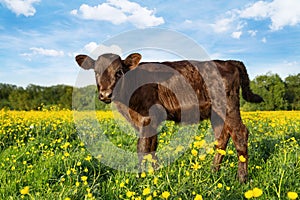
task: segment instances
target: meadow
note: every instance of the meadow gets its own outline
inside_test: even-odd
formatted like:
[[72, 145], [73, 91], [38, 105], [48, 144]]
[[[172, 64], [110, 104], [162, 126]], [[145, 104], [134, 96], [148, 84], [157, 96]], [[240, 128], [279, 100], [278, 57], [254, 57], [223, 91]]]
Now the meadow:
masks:
[[[228, 146], [226, 152], [222, 152], [225, 156], [219, 172], [213, 174], [211, 167], [213, 157], [217, 150], [213, 148], [214, 142], [209, 135], [211, 131], [210, 124], [207, 120], [196, 125], [184, 126], [179, 126], [171, 122], [164, 123], [159, 130], [159, 149], [162, 157], [167, 151], [163, 151], [173, 138], [174, 132], [192, 132], [189, 145], [185, 146], [170, 147], [173, 154], [178, 154], [173, 163], [160, 163], [165, 165], [157, 171], [151, 170], [151, 164], [146, 173], [139, 174], [118, 170], [104, 164], [101, 156], [93, 155], [89, 149], [85, 140], [79, 137], [74, 120], [74, 113], [68, 110], [58, 111], [53, 110], [35, 111], [10, 111], [0, 110], [0, 199], [60, 199], [64, 200], [87, 199], [192, 199], [198, 200], [205, 199], [296, 199], [300, 192], [300, 111], [248, 112], [242, 112], [242, 119], [250, 131], [249, 140], [249, 181], [245, 184], [238, 183], [236, 175], [238, 159], [231, 141]], [[117, 147], [134, 153], [136, 149], [136, 135], [132, 128], [127, 124], [114, 119], [112, 112], [97, 111], [98, 124], [103, 128], [105, 137]], [[151, 158], [144, 158], [151, 162]]]

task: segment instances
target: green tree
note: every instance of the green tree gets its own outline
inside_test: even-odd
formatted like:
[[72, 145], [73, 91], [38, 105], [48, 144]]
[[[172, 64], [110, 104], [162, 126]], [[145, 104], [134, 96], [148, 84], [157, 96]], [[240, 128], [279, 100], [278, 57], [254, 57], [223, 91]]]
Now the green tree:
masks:
[[278, 74], [267, 73], [266, 75], [257, 76], [250, 84], [253, 91], [255, 93], [259, 94], [264, 100], [264, 102], [259, 104], [253, 104], [246, 102], [243, 100], [241, 100], [242, 110], [286, 110], [288, 107], [288, 103], [286, 99], [285, 100], [286, 89], [285, 85], [281, 78], [280, 78]]
[[286, 90], [286, 98], [289, 104], [289, 109], [295, 110], [299, 110], [300, 108], [300, 73], [296, 74], [298, 75], [291, 75], [285, 78]]
[[9, 95], [10, 97], [11, 92], [17, 89], [17, 86], [8, 84], [4, 84], [0, 83], [0, 109], [3, 108], [13, 109], [12, 108], [12, 107], [9, 100]]

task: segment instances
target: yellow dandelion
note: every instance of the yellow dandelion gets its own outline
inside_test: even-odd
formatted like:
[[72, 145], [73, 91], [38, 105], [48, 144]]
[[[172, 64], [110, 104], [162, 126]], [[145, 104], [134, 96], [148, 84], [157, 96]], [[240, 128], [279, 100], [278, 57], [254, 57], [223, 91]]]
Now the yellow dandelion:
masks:
[[158, 183], [158, 178], [156, 177], [154, 177], [153, 182], [156, 186]]
[[134, 192], [128, 191], [127, 190], [126, 195], [128, 198], [129, 198], [133, 196], [134, 196]]
[[87, 176], [83, 176], [82, 175], [81, 180], [85, 182], [86, 180], [87, 182], [88, 177]]
[[194, 143], [194, 147], [200, 149], [198, 148], [202, 148], [206, 143], [206, 141], [204, 140], [200, 140], [202, 141], [195, 141]]
[[217, 149], [217, 152], [222, 155], [226, 155], [226, 151], [221, 149]]
[[218, 183], [217, 186], [218, 188], [222, 188], [223, 186], [223, 184], [222, 183]]
[[212, 148], [208, 148], [206, 151], [206, 153], [212, 155], [214, 153], [214, 149]]
[[206, 156], [207, 155], [203, 154], [199, 156], [199, 159], [202, 161], [204, 161], [206, 157]]
[[168, 191], [164, 191], [161, 196], [163, 197], [161, 198], [167, 199], [169, 199], [167, 198], [171, 195], [170, 194]]
[[254, 188], [253, 191], [253, 197], [260, 197], [263, 193], [263, 191], [262, 190], [258, 188]]
[[197, 194], [194, 199], [195, 200], [203, 200], [202, 195]]
[[288, 192], [287, 194], [288, 198], [292, 200], [297, 199], [298, 195], [296, 192]]
[[67, 197], [63, 200], [71, 200], [71, 198]]
[[87, 196], [88, 198], [92, 198], [93, 197], [92, 193], [88, 192]]
[[25, 186], [24, 188], [20, 190], [20, 193], [23, 195], [29, 194], [29, 186]]
[[196, 162], [197, 163], [193, 163], [191, 167], [193, 170], [197, 170], [200, 169], [200, 165]]
[[85, 159], [86, 161], [90, 161], [92, 158], [89, 154]]
[[245, 198], [249, 199], [253, 197], [253, 191], [251, 190], [247, 190], [249, 191], [245, 192], [244, 197], [245, 195]]
[[142, 172], [141, 175], [142, 178], [145, 178], [146, 177], [146, 173], [144, 172]]
[[191, 153], [193, 156], [197, 156], [198, 152], [197, 150], [193, 149], [192, 148]]
[[242, 162], [246, 162], [246, 158], [242, 155], [239, 156], [239, 161]]
[[146, 188], [144, 189], [142, 194], [145, 196], [145, 195], [149, 195], [151, 193], [151, 189], [150, 188]]
[[120, 188], [123, 188], [125, 185], [125, 183], [123, 182], [120, 183]]
[[234, 151], [230, 150], [228, 152], [229, 155], [233, 155], [234, 153]]
[[149, 196], [145, 199], [148, 200], [152, 200], [152, 196]]

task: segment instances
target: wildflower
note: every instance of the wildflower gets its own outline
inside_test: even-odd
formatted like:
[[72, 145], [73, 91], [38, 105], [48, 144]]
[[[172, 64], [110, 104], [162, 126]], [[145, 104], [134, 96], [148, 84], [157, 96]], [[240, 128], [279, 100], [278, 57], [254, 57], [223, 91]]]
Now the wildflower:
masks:
[[125, 182], [127, 185], [129, 183], [129, 179], [126, 179]]
[[200, 140], [202, 141], [198, 141], [194, 142], [194, 147], [200, 149], [198, 148], [202, 148], [206, 143], [206, 141], [204, 140]]
[[297, 199], [298, 195], [296, 192], [288, 192], [287, 194], [288, 198], [292, 200]]
[[130, 191], [127, 191], [126, 194], [127, 197], [129, 198], [133, 196], [134, 196], [135, 193]]
[[142, 172], [141, 175], [142, 178], [145, 178], [146, 177], [146, 173], [144, 172]]
[[71, 170], [67, 170], [66, 174], [69, 175], [71, 174]]
[[146, 188], [142, 191], [144, 192], [142, 193], [144, 196], [150, 194], [151, 190], [150, 188]]
[[71, 200], [71, 198], [67, 197], [63, 200]]
[[199, 159], [202, 161], [204, 161], [206, 157], [206, 156], [207, 155], [203, 154], [199, 156]]
[[85, 167], [84, 172], [88, 172], [88, 168], [86, 168]]
[[217, 186], [218, 188], [222, 188], [223, 186], [223, 184], [222, 183], [218, 183]]
[[177, 146], [175, 151], [176, 153], [180, 152], [185, 148], [181, 145], [180, 145], [178, 146]]
[[90, 161], [92, 158], [89, 154], [85, 159], [86, 161]]
[[24, 188], [20, 190], [20, 193], [23, 195], [29, 194], [29, 186], [25, 186]]
[[262, 195], [263, 191], [262, 190], [258, 188], [254, 188], [253, 191], [253, 197], [258, 197]]
[[120, 183], [120, 188], [123, 188], [125, 185], [125, 183], [123, 182]]
[[226, 186], [226, 190], [229, 191], [231, 188], [228, 186]]
[[191, 168], [195, 170], [196, 170], [200, 169], [200, 165], [196, 162], [197, 163], [192, 164]]
[[82, 176], [81, 179], [83, 181], [87, 181], [87, 176]]
[[88, 192], [87, 196], [88, 198], [92, 198], [93, 197], [92, 193]]
[[197, 150], [193, 149], [192, 148], [191, 152], [193, 156], [197, 156], [198, 152]]
[[75, 185], [77, 187], [79, 187], [80, 183], [81, 182], [76, 182]]
[[168, 191], [164, 191], [161, 196], [163, 197], [161, 198], [167, 199], [169, 199], [167, 198], [171, 195], [170, 194]]
[[222, 155], [226, 155], [226, 151], [221, 149], [217, 149], [217, 152]]
[[143, 157], [143, 161], [147, 161], [151, 162], [152, 160], [152, 155], [150, 154], [148, 154]]
[[145, 199], [148, 200], [152, 200], [152, 196], [149, 196]]
[[203, 200], [202, 195], [197, 194], [194, 199], [195, 200]]
[[212, 154], [214, 153], [214, 149], [212, 148], [210, 148], [206, 150], [206, 153], [211, 155]]
[[246, 158], [242, 155], [239, 156], [239, 161], [242, 162], [246, 162]]
[[253, 191], [251, 190], [247, 190], [249, 191], [245, 192], [244, 197], [245, 195], [245, 198], [249, 199], [253, 197]]
[[154, 177], [153, 182], [156, 186], [158, 183], [158, 178], [156, 177]]
[[229, 150], [228, 153], [229, 155], [233, 155], [235, 153], [231, 150]]

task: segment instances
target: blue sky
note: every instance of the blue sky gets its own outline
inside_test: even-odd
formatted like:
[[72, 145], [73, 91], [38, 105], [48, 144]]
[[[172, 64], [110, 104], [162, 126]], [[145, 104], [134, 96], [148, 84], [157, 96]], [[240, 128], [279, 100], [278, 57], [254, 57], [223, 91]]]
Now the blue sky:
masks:
[[[28, 84], [49, 85], [65, 84], [74, 85], [78, 76], [79, 68], [75, 62], [74, 55], [81, 53], [92, 54], [94, 49], [100, 45], [101, 52], [114, 52], [124, 54], [124, 50], [117, 43], [106, 46], [106, 41], [126, 32], [141, 29], [156, 28], [174, 31], [184, 35], [199, 44], [207, 53], [211, 59], [235, 59], [244, 61], [251, 79], [258, 75], [265, 74], [270, 71], [279, 74], [283, 79], [290, 74], [300, 73], [300, 0], [276, 0], [260, 1], [238, 0], [227, 1], [223, 0], [214, 1], [208, 0], [180, 0], [176, 1], [166, 0], [109, 0], [103, 1], [97, 0], [85, 1], [77, 0], [69, 1], [37, 0], [0, 0], [0, 82], [13, 84], [26, 87]], [[160, 51], [154, 53], [147, 53], [143, 54], [143, 60], [161, 60], [170, 58], [164, 54], [158, 55]]]

